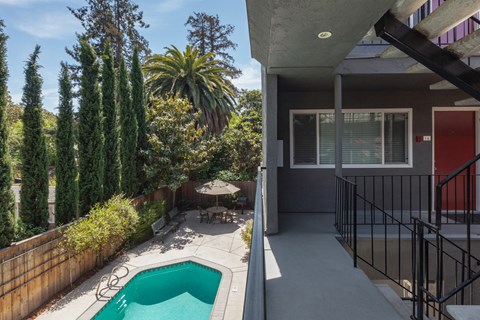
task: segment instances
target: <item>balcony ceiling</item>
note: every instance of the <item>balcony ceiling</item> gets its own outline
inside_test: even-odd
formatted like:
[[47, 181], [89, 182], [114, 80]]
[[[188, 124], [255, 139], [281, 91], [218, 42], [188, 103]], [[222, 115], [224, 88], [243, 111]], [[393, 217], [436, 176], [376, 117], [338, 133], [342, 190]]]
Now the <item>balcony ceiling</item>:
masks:
[[[269, 73], [284, 75], [291, 79], [296, 78], [300, 80], [307, 75], [310, 81], [328, 81], [333, 75], [333, 71], [385, 12], [391, 8], [396, 0], [365, 0], [359, 1], [339, 0], [247, 0], [248, 18], [252, 56], [268, 69]], [[331, 38], [323, 40], [318, 38], [318, 33], [328, 31], [333, 34]]]

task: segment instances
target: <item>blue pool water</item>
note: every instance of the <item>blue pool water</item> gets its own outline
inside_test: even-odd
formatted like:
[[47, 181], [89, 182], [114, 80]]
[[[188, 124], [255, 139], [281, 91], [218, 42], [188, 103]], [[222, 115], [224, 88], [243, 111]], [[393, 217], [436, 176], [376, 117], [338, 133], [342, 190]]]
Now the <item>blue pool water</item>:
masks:
[[189, 261], [159, 268], [147, 270], [138, 274], [127, 283], [100, 311], [93, 319], [95, 320], [138, 319], [147, 320], [151, 319], [180, 320], [209, 320], [221, 277], [220, 271]]

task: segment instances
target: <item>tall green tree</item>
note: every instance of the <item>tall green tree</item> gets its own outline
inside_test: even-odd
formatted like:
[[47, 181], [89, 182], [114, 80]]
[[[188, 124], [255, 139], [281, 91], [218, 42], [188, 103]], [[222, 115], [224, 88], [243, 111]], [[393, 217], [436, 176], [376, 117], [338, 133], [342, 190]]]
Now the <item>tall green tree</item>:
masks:
[[4, 25], [3, 20], [0, 20], [0, 248], [9, 246], [15, 236], [14, 198], [11, 188], [12, 184], [11, 164], [10, 160], [8, 142], [7, 111], [7, 107], [8, 101], [7, 97], [8, 91], [7, 86], [8, 70], [6, 58], [6, 42], [8, 38], [4, 32]]
[[136, 165], [137, 143], [138, 130], [136, 116], [132, 104], [130, 92], [130, 87], [128, 79], [128, 72], [124, 60], [122, 59], [120, 64], [119, 79], [120, 113], [120, 132], [121, 142], [120, 147], [121, 169], [121, 188], [122, 192], [129, 196], [133, 195], [137, 192]]
[[137, 190], [139, 194], [144, 191], [147, 186], [147, 179], [145, 171], [146, 155], [148, 144], [146, 121], [145, 99], [144, 84], [144, 79], [141, 67], [141, 63], [139, 57], [136, 47], [134, 51], [130, 79], [132, 90], [132, 106], [136, 116], [138, 131], [136, 161], [138, 188]]
[[91, 208], [97, 203], [103, 200], [104, 158], [103, 146], [104, 142], [102, 127], [101, 99], [98, 81], [99, 75], [99, 65], [94, 49], [85, 41], [81, 41], [80, 46], [81, 50], [80, 55], [81, 66], [80, 99], [78, 115], [79, 119], [78, 129], [79, 139], [78, 150], [79, 148], [79, 208], [82, 215], [88, 213]]
[[[148, 160], [147, 173], [150, 180], [158, 183], [153, 187], [158, 187], [160, 182], [165, 183], [168, 188], [174, 193], [183, 183], [188, 181], [190, 174], [202, 165], [207, 155], [207, 151], [205, 147], [202, 143], [203, 128], [198, 128], [196, 121], [199, 115], [198, 113], [191, 114], [193, 108], [187, 99], [166, 98], [168, 99], [153, 99], [149, 104], [148, 112], [147, 116], [149, 129], [149, 139], [150, 147]], [[175, 195], [172, 203], [175, 205]]]
[[190, 45], [199, 49], [199, 54], [204, 55], [208, 53], [214, 53], [221, 62], [224, 67], [231, 71], [229, 75], [235, 78], [239, 77], [241, 75], [241, 71], [234, 67], [234, 58], [229, 54], [229, 50], [235, 50], [238, 45], [233, 42], [230, 38], [234, 31], [234, 26], [229, 24], [223, 26], [221, 23], [218, 15], [209, 15], [203, 12], [194, 12], [194, 14], [189, 17], [185, 25], [189, 26], [187, 38]]
[[71, 76], [70, 78], [68, 67], [65, 63], [62, 63], [59, 79], [59, 109], [57, 121], [56, 146], [57, 157], [56, 158], [56, 201], [55, 205], [56, 219], [57, 224], [67, 224], [77, 217], [78, 207], [77, 165], [75, 160], [73, 120], [73, 98]]
[[115, 99], [116, 89], [116, 77], [114, 68], [113, 53], [109, 43], [107, 42], [103, 56], [102, 81], [102, 106], [104, 117], [104, 123], [103, 123], [105, 143], [105, 164], [104, 187], [104, 191], [105, 199], [109, 199], [114, 195], [119, 193], [120, 181], [119, 137], [117, 104]]
[[21, 152], [22, 160], [22, 184], [20, 194], [20, 201], [21, 209], [20, 214], [22, 219], [28, 226], [46, 228], [48, 225], [48, 194], [49, 190], [48, 185], [48, 170], [49, 162], [43, 129], [42, 112], [42, 79], [38, 72], [40, 67], [38, 63], [38, 59], [40, 52], [40, 46], [36, 45], [34, 52], [29, 57], [25, 70], [25, 84], [23, 91], [22, 103], [24, 107], [23, 122], [23, 144]]
[[[115, 68], [119, 67], [122, 56], [130, 62], [132, 57], [133, 48], [138, 48], [142, 54], [149, 54], [148, 41], [139, 33], [139, 29], [146, 28], [150, 26], [143, 21], [143, 13], [135, 3], [131, 0], [86, 0], [87, 5], [76, 9], [68, 7], [71, 13], [81, 22], [84, 32], [76, 35], [80, 39], [85, 39], [93, 47], [98, 57], [103, 53], [107, 42], [111, 43], [113, 47]], [[80, 61], [80, 46], [76, 45], [71, 49], [66, 50], [76, 61]]]
[[220, 61], [214, 59], [214, 53], [208, 53], [200, 56], [198, 49], [187, 46], [184, 53], [173, 46], [168, 48], [165, 54], [156, 54], [147, 59], [144, 69], [147, 77], [146, 86], [150, 94], [155, 97], [164, 97], [173, 95], [178, 98], [187, 98], [193, 106], [193, 111], [201, 113], [199, 121], [201, 125], [206, 125], [210, 132], [220, 133], [227, 124], [235, 105], [235, 91], [232, 83], [223, 76], [232, 72], [223, 67]]

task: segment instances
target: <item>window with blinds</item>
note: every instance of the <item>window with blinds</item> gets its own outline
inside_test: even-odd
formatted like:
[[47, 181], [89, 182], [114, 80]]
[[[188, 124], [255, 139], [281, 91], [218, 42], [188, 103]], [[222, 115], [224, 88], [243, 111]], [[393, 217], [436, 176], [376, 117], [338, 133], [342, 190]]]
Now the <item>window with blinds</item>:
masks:
[[344, 113], [344, 129], [342, 155], [344, 164], [382, 164], [382, 136], [381, 132], [382, 124], [382, 113]]
[[[371, 111], [365, 112], [359, 109], [354, 111], [344, 111], [344, 129], [342, 155], [344, 164], [352, 166], [359, 165], [369, 165], [373, 166], [384, 165], [409, 165], [409, 146], [411, 138], [409, 134], [409, 112]], [[335, 164], [335, 117], [333, 111], [323, 112], [308, 113], [304, 112], [292, 115], [293, 143], [293, 165], [325, 166], [330, 167]]]
[[296, 114], [293, 118], [293, 127], [294, 133], [293, 137], [294, 149], [294, 156], [293, 160], [295, 165], [317, 165], [317, 138], [316, 130], [317, 132], [316, 114]]
[[384, 120], [384, 125], [385, 163], [390, 164], [404, 164], [408, 163], [408, 113], [385, 113]]

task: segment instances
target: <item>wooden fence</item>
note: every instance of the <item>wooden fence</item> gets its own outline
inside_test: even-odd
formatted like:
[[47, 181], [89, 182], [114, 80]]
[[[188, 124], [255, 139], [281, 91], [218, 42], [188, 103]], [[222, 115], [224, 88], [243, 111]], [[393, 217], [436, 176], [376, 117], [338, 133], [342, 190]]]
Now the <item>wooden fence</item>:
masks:
[[[70, 258], [59, 248], [62, 232], [67, 226], [63, 226], [17, 243], [7, 248], [0, 250], [0, 320], [14, 320], [24, 318], [48, 301], [57, 293], [64, 289], [85, 273], [96, 267], [98, 253], [93, 251], [86, 251], [74, 257]], [[148, 195], [135, 198], [132, 203], [137, 207], [141, 207], [145, 201], [151, 201], [163, 199], [167, 200], [167, 209], [171, 204], [171, 192], [165, 187]], [[118, 247], [107, 248], [104, 256], [110, 256], [118, 252]]]
[[[62, 232], [68, 226], [63, 226], [17, 243], [7, 248], [0, 250], [0, 320], [14, 320], [24, 318], [48, 301], [57, 293], [64, 289], [81, 276], [95, 268], [97, 261], [98, 252], [86, 251], [74, 257], [69, 257], [60, 249], [59, 245], [62, 239]], [[177, 199], [189, 200], [197, 204], [210, 203], [214, 197], [197, 193], [194, 188], [202, 183], [188, 182], [183, 185], [181, 190], [177, 191]], [[172, 204], [172, 192], [165, 187], [152, 193], [135, 198], [132, 202], [137, 208], [141, 208], [146, 201], [165, 200], [169, 211]], [[240, 188], [242, 194], [248, 197], [249, 206], [254, 200], [256, 187], [254, 182], [233, 182], [233, 184]], [[109, 256], [115, 254], [119, 247], [111, 247], [103, 254]]]
[[[179, 199], [186, 200], [191, 202], [195, 205], [201, 205], [205, 207], [209, 206], [214, 204], [215, 200], [215, 196], [209, 195], [201, 194], [195, 191], [195, 188], [203, 183], [197, 182], [187, 182], [182, 185], [180, 192]], [[239, 188], [241, 190], [237, 193], [247, 196], [247, 206], [252, 208], [255, 198], [256, 186], [255, 182], [249, 181], [238, 181], [234, 182], [229, 182]], [[231, 196], [219, 196], [218, 198], [224, 205], [232, 202]]]

